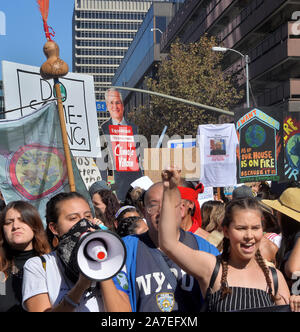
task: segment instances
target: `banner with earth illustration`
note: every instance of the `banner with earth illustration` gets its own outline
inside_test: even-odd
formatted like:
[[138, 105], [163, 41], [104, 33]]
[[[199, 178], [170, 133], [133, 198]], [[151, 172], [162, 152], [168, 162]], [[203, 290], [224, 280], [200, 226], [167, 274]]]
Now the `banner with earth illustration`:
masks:
[[239, 139], [238, 168], [237, 178], [239, 183], [249, 182], [270, 181], [278, 181], [280, 182], [285, 180], [284, 171], [284, 155], [283, 132], [283, 116], [281, 111], [274, 107], [264, 107], [262, 108], [250, 108], [238, 110], [235, 114], [235, 123], [237, 132]]
[[[9, 120], [1, 120], [0, 133], [0, 189], [4, 198], [6, 203], [17, 200], [26, 200], [38, 209], [45, 227], [46, 223], [44, 219], [46, 204], [51, 197], [61, 192], [70, 192], [66, 168], [66, 163], [65, 159], [58, 112], [55, 103], [49, 103], [38, 110], [19, 119]], [[82, 194], [88, 199], [90, 199], [88, 192], [85, 186], [72, 156], [71, 155], [74, 175], [76, 186], [76, 190]]]
[[300, 181], [300, 112], [288, 112], [284, 114], [283, 129], [284, 149], [285, 153], [284, 170], [284, 174], [287, 181]]

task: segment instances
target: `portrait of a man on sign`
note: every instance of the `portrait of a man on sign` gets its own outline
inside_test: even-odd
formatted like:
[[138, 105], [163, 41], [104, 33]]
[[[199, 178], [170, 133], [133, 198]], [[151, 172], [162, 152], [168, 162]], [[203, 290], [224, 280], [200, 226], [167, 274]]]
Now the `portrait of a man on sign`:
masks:
[[103, 180], [107, 180], [108, 175], [113, 175], [115, 183], [117, 196], [121, 201], [125, 199], [126, 194], [130, 187], [131, 183], [142, 176], [143, 174], [139, 166], [137, 148], [140, 146], [136, 139], [136, 135], [138, 134], [138, 129], [136, 125], [128, 121], [124, 115], [124, 105], [121, 93], [117, 89], [111, 88], [106, 91], [105, 96], [106, 107], [110, 114], [110, 118], [101, 125], [102, 134], [101, 145], [108, 152], [103, 154], [103, 164], [105, 169], [101, 169], [101, 176]]
[[112, 124], [118, 125], [121, 124], [127, 124], [125, 120], [124, 119], [124, 107], [122, 97], [119, 91], [114, 89], [108, 89], [105, 94], [105, 98], [107, 109], [109, 112], [112, 120]]

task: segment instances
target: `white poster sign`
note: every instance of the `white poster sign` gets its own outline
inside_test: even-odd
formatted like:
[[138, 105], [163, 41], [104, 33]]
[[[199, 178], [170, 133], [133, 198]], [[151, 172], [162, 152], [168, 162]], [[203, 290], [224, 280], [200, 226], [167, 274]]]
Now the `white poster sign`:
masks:
[[87, 189], [89, 189], [92, 184], [97, 181], [101, 181], [101, 177], [100, 172], [93, 158], [83, 157], [77, 157], [73, 158], [75, 159], [78, 169]]
[[[74, 73], [69, 73], [60, 79], [62, 95], [64, 98], [63, 105], [69, 144], [73, 156], [101, 157], [101, 152], [94, 89], [93, 76]], [[46, 102], [55, 98], [54, 79], [46, 80], [40, 76], [40, 68], [6, 61], [2, 61], [2, 66], [4, 93], [5, 111], [22, 108], [16, 111], [5, 113], [6, 119], [15, 119], [31, 113], [43, 105], [33, 105], [40, 102]]]

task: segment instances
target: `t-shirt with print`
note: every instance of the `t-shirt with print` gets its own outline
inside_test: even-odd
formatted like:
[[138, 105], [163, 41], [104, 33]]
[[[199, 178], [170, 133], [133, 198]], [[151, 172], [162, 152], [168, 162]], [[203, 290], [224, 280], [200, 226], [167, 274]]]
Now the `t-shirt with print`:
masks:
[[236, 185], [236, 148], [239, 143], [234, 124], [207, 124], [207, 125], [198, 125], [197, 141], [199, 148], [201, 167], [200, 181], [206, 187], [223, 187]]

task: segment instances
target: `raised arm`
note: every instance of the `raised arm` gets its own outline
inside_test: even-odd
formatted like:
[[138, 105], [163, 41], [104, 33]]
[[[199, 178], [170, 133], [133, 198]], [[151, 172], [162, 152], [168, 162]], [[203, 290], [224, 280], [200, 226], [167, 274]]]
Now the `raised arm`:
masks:
[[163, 170], [162, 177], [164, 187], [164, 191], [159, 224], [159, 246], [172, 260], [184, 270], [199, 280], [201, 289], [206, 289], [216, 262], [215, 256], [209, 253], [197, 250], [193, 250], [179, 241], [178, 231], [181, 221], [181, 197], [177, 187], [180, 177], [180, 170], [174, 168], [170, 168], [167, 170]]

